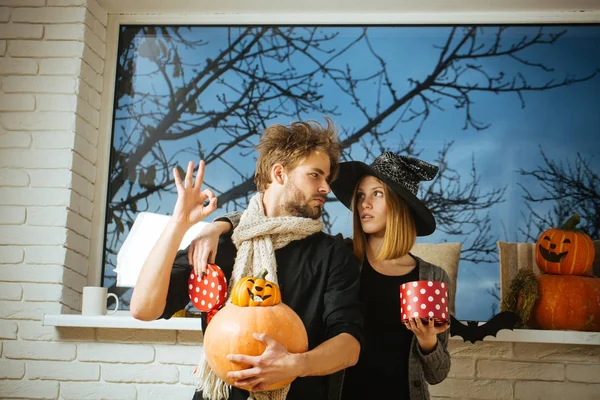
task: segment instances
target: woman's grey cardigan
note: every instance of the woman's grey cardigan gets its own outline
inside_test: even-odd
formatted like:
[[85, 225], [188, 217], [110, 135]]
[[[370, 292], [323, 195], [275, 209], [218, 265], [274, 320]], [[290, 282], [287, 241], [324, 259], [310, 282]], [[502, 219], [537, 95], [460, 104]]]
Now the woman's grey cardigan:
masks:
[[[436, 336], [438, 340], [436, 346], [432, 352], [425, 354], [420, 349], [417, 339], [413, 336], [408, 364], [409, 368], [408, 379], [410, 396], [410, 400], [429, 400], [429, 391], [426, 383], [434, 385], [443, 381], [447, 377], [451, 363], [450, 355], [447, 349], [449, 334], [449, 328]], [[419, 280], [431, 280], [444, 282], [448, 286], [452, 285], [447, 274], [442, 268], [429, 263], [413, 255], [417, 261], [419, 266]]]

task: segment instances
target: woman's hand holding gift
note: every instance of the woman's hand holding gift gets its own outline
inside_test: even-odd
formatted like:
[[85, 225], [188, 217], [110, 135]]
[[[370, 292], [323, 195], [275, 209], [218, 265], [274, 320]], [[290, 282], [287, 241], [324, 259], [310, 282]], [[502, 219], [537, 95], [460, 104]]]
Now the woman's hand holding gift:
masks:
[[433, 318], [430, 318], [427, 324], [424, 324], [420, 318], [409, 318], [405, 324], [406, 327], [414, 333], [421, 349], [424, 353], [428, 353], [434, 350], [437, 343], [437, 334], [444, 332], [449, 328], [449, 321], [442, 325], [435, 325]]

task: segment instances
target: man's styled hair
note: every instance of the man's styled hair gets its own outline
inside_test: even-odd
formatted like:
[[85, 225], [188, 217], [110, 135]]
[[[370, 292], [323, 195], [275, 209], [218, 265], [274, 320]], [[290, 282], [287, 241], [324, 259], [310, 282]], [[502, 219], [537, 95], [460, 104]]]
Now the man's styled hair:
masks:
[[[416, 228], [412, 212], [407, 203], [403, 200], [386, 184], [380, 181], [383, 187], [386, 205], [386, 229], [381, 248], [376, 250], [376, 261], [395, 259], [404, 256], [411, 250], [415, 243], [417, 235]], [[359, 182], [354, 191], [352, 206], [353, 218], [353, 248], [355, 256], [360, 260], [364, 260], [367, 243], [367, 239], [360, 222], [360, 216], [357, 207], [357, 197]]]
[[288, 171], [293, 169], [304, 159], [310, 156], [315, 152], [320, 152], [329, 156], [331, 173], [329, 180], [333, 181], [337, 175], [339, 168], [339, 161], [342, 148], [337, 137], [337, 131], [330, 118], [324, 117], [327, 122], [326, 128], [315, 121], [299, 121], [286, 125], [275, 124], [266, 128], [256, 148], [259, 154], [254, 180], [258, 191], [265, 191], [271, 182], [271, 169], [274, 164], [279, 163]]

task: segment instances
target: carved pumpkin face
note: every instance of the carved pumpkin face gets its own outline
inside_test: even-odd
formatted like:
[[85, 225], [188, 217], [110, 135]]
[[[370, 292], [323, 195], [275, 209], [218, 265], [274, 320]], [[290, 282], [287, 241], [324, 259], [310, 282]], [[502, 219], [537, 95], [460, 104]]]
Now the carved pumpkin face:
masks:
[[265, 269], [259, 277], [245, 277], [239, 280], [234, 286], [231, 293], [232, 299], [232, 303], [238, 306], [243, 307], [270, 306], [278, 304], [281, 302], [281, 294], [278, 285], [265, 279], [267, 271]]
[[539, 241], [538, 250], [542, 259], [549, 263], [559, 263], [567, 256], [572, 245], [571, 237], [574, 235], [569, 232], [565, 232], [568, 234], [561, 234], [558, 229], [554, 229], [544, 233]]
[[547, 273], [569, 275], [583, 275], [587, 273], [592, 266], [595, 254], [595, 250], [591, 238], [584, 233], [574, 229], [576, 224], [579, 222], [579, 218], [572, 217], [562, 228], [551, 228], [542, 233], [538, 239], [536, 245], [536, 263], [541, 270]]

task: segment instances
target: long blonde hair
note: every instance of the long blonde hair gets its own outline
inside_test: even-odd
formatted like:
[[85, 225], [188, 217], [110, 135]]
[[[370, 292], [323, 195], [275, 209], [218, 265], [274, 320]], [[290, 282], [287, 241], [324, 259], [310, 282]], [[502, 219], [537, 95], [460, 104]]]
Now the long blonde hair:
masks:
[[[375, 261], [397, 259], [409, 253], [416, 241], [416, 229], [414, 219], [410, 207], [386, 184], [378, 179], [383, 186], [387, 212], [386, 215], [386, 228], [381, 249], [374, 249], [376, 253]], [[367, 237], [362, 228], [360, 221], [360, 216], [357, 209], [358, 193], [358, 188], [364, 176], [357, 184], [354, 190], [352, 202], [353, 222], [353, 248], [355, 256], [360, 260], [364, 259], [367, 246]]]

